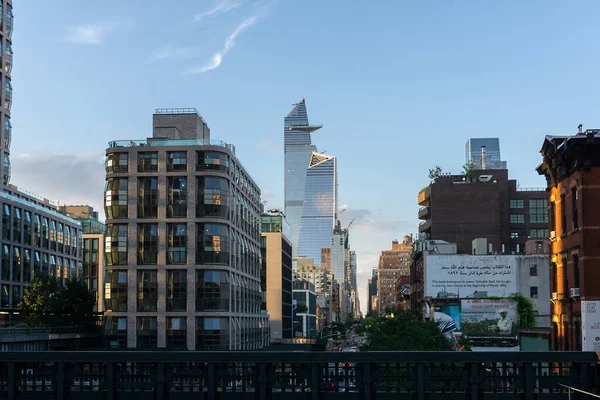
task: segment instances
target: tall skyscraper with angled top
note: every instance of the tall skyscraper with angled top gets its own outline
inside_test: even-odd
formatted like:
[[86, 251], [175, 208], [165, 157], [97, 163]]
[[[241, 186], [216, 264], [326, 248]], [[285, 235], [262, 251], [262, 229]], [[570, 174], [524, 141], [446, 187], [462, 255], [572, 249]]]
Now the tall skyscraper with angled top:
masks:
[[[311, 133], [321, 128], [322, 125], [309, 125], [305, 99], [294, 105], [292, 109], [284, 119], [284, 154], [285, 174], [284, 178], [285, 190], [285, 203], [284, 212], [291, 228], [292, 253], [294, 260], [298, 255], [298, 248], [300, 231], [305, 195], [307, 171], [312, 154], [317, 150], [311, 139]], [[315, 259], [320, 261], [320, 253]]]

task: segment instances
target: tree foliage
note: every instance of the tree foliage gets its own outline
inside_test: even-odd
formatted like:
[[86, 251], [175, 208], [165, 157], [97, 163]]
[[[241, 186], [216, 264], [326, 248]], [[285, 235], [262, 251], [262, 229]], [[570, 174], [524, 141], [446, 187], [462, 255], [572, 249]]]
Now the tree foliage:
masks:
[[452, 345], [445, 335], [441, 333], [437, 323], [433, 322], [420, 320], [415, 313], [404, 311], [398, 311], [391, 317], [367, 317], [358, 331], [366, 334], [369, 342], [369, 350], [378, 351], [439, 351], [452, 350]]
[[535, 328], [537, 323], [536, 322], [536, 313], [535, 306], [531, 299], [527, 297], [520, 293], [514, 293], [509, 296], [509, 298], [517, 303], [517, 313], [519, 317], [519, 324], [521, 328]]
[[429, 175], [428, 175], [430, 180], [435, 181], [442, 175], [442, 171], [441, 167], [437, 166], [433, 169], [429, 169]]
[[26, 323], [33, 327], [78, 327], [89, 329], [95, 327], [96, 319], [94, 312], [95, 297], [88, 289], [86, 284], [82, 280], [74, 279], [68, 281], [64, 286], [53, 278], [44, 278], [36, 277], [31, 286], [25, 289], [25, 294], [21, 306], [21, 312]]
[[469, 162], [464, 165], [463, 166], [463, 171], [464, 175], [468, 178], [472, 178], [474, 176], [475, 170], [475, 165], [471, 162]]

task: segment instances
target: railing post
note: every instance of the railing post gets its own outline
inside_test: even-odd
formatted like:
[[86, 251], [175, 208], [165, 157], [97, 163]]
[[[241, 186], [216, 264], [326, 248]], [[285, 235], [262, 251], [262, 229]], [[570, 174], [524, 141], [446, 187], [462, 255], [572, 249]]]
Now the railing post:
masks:
[[259, 400], [267, 400], [267, 383], [268, 379], [267, 372], [266, 363], [263, 362], [259, 364], [258, 384], [259, 382]]
[[311, 364], [311, 399], [314, 400], [318, 400], [319, 398], [319, 382], [320, 384], [319, 375], [319, 364], [315, 362], [314, 362], [312, 363]]
[[57, 367], [56, 376], [56, 386], [57, 400], [64, 400], [65, 398], [65, 388], [64, 363], [62, 362], [57, 362], [56, 367]]
[[525, 394], [525, 399], [529, 400], [533, 400], [533, 393], [536, 385], [534, 372], [533, 367], [531, 362], [525, 362], [523, 366], [524, 370], [524, 378], [525, 382], [524, 386]]
[[416, 379], [417, 399], [420, 400], [425, 400], [425, 372], [424, 367], [425, 367], [423, 362], [417, 362], [416, 365]]
[[470, 379], [469, 383], [470, 383], [471, 400], [479, 400], [479, 393], [480, 389], [479, 385], [480, 381], [480, 370], [481, 364], [475, 363], [470, 363]]
[[216, 366], [214, 362], [209, 362], [208, 367], [208, 400], [216, 400]]
[[157, 366], [156, 387], [156, 400], [163, 400], [165, 391], [164, 387], [165, 381], [165, 369], [164, 362], [159, 362]]
[[9, 362], [11, 363], [8, 363], [8, 398], [12, 399], [16, 398], [15, 393], [16, 384], [15, 379], [15, 370], [16, 366], [14, 362]]
[[106, 366], [106, 377], [105, 381], [106, 387], [106, 399], [109, 400], [113, 400], [114, 398], [114, 363], [109, 361]]
[[371, 366], [371, 362], [366, 362], [361, 364], [362, 373], [363, 387], [364, 394], [363, 400], [371, 400], [372, 396], [372, 387]]

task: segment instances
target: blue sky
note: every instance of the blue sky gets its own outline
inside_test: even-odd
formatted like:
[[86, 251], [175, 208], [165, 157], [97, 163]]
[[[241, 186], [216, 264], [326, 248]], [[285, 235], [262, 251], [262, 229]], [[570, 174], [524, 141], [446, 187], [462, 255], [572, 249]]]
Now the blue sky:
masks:
[[469, 137], [500, 137], [502, 156], [509, 163], [510, 175], [526, 187], [544, 185], [534, 170], [540, 159], [538, 151], [545, 134], [573, 134], [580, 122], [587, 128], [600, 128], [598, 108], [600, 43], [595, 21], [600, 12], [599, 1], [519, 0], [492, 1], [468, 0], [383, 0], [370, 2], [339, 0], [178, 0], [172, 4], [151, 0], [61, 1], [31, 0], [15, 2], [13, 89], [13, 183], [63, 202], [102, 205], [104, 150], [109, 140], [150, 137], [152, 112], [161, 107], [196, 107], [207, 121], [215, 138], [236, 144], [238, 155], [261, 188], [270, 208], [283, 205], [283, 118], [294, 103], [306, 97], [310, 122], [325, 124], [312, 138], [320, 150], [338, 156], [340, 203], [349, 205], [344, 218], [356, 218], [351, 241], [358, 254], [361, 295], [380, 251], [390, 247], [390, 240], [418, 230], [416, 193], [428, 183], [427, 170], [437, 164], [448, 172], [459, 172], [464, 161], [464, 144]]

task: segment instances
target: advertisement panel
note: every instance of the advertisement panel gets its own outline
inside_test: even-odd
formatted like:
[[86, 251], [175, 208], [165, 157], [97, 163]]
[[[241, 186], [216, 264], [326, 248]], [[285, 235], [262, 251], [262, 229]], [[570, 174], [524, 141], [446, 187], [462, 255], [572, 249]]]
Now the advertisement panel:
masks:
[[461, 300], [461, 322], [463, 335], [468, 339], [492, 339], [494, 338], [516, 340], [518, 335], [519, 323], [516, 302], [506, 299], [478, 299], [470, 300]]
[[600, 301], [581, 301], [582, 337], [582, 350], [587, 351], [600, 352]]
[[517, 271], [518, 259], [513, 256], [442, 255], [426, 255], [424, 262], [425, 297], [452, 299], [502, 297], [507, 297], [511, 294], [517, 292]]

